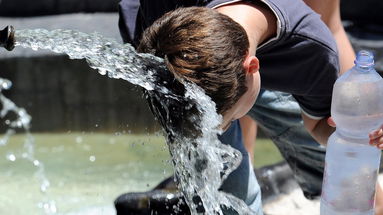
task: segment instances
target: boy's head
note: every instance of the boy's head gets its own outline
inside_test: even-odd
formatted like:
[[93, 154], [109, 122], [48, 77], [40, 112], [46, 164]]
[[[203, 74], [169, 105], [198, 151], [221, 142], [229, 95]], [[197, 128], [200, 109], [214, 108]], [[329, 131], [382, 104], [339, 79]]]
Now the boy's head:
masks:
[[[248, 87], [253, 88], [254, 80], [253, 76], [248, 76], [249, 72], [246, 66], [248, 59], [249, 40], [245, 31], [240, 25], [227, 16], [219, 13], [212, 9], [201, 7], [188, 7], [186, 8], [180, 8], [166, 14], [155, 22], [143, 34], [138, 50], [140, 52], [150, 53], [165, 59], [166, 66], [175, 77], [187, 80], [193, 82], [205, 90], [206, 94], [211, 97], [216, 104], [217, 112], [223, 115], [232, 111], [239, 101], [243, 100], [244, 95], [248, 94]], [[252, 95], [241, 102], [250, 103], [246, 106], [252, 105], [257, 94], [256, 90], [249, 90], [256, 95]], [[241, 112], [246, 112], [248, 109]]]

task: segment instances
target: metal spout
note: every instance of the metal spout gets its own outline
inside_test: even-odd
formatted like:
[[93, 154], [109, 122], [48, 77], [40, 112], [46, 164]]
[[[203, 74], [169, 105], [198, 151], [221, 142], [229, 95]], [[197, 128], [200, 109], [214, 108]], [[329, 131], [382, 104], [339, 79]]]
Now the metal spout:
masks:
[[0, 33], [0, 46], [3, 47], [9, 51], [13, 50], [15, 46], [15, 39], [14, 37], [15, 31], [13, 26], [8, 26], [1, 30]]

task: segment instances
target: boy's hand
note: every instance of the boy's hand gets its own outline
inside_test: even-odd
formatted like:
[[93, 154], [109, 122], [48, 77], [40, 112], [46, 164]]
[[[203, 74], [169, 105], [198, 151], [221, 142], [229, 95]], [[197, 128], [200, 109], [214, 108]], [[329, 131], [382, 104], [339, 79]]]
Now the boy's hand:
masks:
[[[383, 150], [383, 124], [380, 128], [373, 131], [369, 133], [369, 137], [370, 139], [369, 144], [375, 146], [381, 150]], [[336, 127], [336, 125], [331, 116], [327, 120], [328, 125], [330, 125], [332, 127]]]
[[369, 137], [370, 139], [369, 144], [375, 146], [380, 149], [382, 150], [383, 148], [383, 124], [380, 128], [369, 133]]
[[329, 117], [327, 120], [328, 125], [335, 128], [336, 126], [335, 122], [333, 121], [332, 117]]

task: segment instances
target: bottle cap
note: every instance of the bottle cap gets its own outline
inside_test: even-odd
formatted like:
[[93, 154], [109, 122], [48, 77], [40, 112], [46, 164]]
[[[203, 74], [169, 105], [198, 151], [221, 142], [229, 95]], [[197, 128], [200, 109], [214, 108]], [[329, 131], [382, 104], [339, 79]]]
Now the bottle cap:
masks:
[[364, 50], [360, 51], [359, 51], [357, 55], [355, 62], [354, 60], [355, 65], [359, 66], [360, 67], [370, 67], [374, 66], [374, 57], [372, 53], [368, 51]]

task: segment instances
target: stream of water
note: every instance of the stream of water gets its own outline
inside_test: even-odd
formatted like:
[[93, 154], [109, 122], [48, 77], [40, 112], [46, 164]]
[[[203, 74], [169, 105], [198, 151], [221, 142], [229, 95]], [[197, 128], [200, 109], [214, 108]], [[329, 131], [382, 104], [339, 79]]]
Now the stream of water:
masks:
[[[0, 78], [0, 102], [2, 106], [0, 113], [0, 117], [5, 120], [5, 124], [8, 125], [8, 129], [6, 131], [4, 136], [0, 140], [0, 146], [4, 146], [7, 145], [9, 138], [14, 134], [16, 129], [23, 129], [26, 134], [24, 145], [24, 153], [21, 154], [21, 158], [25, 159], [31, 163], [36, 169], [35, 177], [37, 177], [40, 184], [40, 191], [43, 193], [47, 193], [50, 183], [45, 174], [44, 164], [38, 160], [35, 156], [34, 148], [35, 142], [33, 137], [29, 131], [30, 127], [31, 117], [24, 108], [19, 107], [12, 101], [3, 95], [3, 90], [7, 90], [11, 88], [12, 82], [6, 79]], [[45, 194], [45, 199], [38, 203], [38, 207], [44, 210], [46, 214], [56, 213], [57, 210], [55, 201], [49, 199], [49, 195]], [[16, 160], [17, 156], [13, 153], [7, 154], [7, 159], [12, 162]]]
[[[198, 113], [182, 116], [182, 118], [189, 118], [188, 121], [193, 123], [193, 129], [200, 131], [199, 135], [189, 135], [183, 132], [188, 129], [175, 129], [171, 126], [165, 126], [168, 144], [178, 182], [179, 188], [183, 193], [188, 204], [193, 214], [223, 214], [221, 205], [236, 210], [240, 215], [252, 214], [245, 203], [231, 195], [218, 191], [224, 179], [240, 164], [241, 154], [232, 148], [220, 143], [216, 135], [222, 131], [218, 129], [222, 117], [215, 112], [215, 104], [198, 86], [186, 82], [182, 84], [185, 89], [184, 95], [179, 95], [171, 89], [166, 81], [159, 81], [158, 74], [166, 70], [162, 59], [146, 54], [138, 54], [131, 45], [118, 43], [112, 39], [108, 39], [97, 33], [90, 34], [69, 30], [59, 30], [49, 31], [42, 29], [33, 30], [18, 30], [15, 35], [16, 45], [26, 48], [39, 49], [47, 49], [57, 53], [65, 53], [72, 59], [86, 59], [90, 67], [97, 69], [100, 74], [117, 79], [122, 79], [146, 89], [150, 93], [166, 98], [166, 103], [160, 100], [163, 110], [166, 112], [164, 122], [171, 122], [172, 109], [167, 109], [170, 100], [177, 102], [183, 99], [192, 103]], [[44, 172], [44, 167], [33, 155], [33, 143], [29, 143], [27, 158], [32, 161], [39, 171]], [[41, 206], [49, 213], [54, 213], [56, 210], [54, 202], [43, 202]], [[10, 123], [11, 127], [13, 122], [18, 126], [24, 126], [27, 131], [30, 117], [22, 118]], [[42, 172], [41, 177], [41, 190], [45, 191], [49, 184]], [[7, 137], [13, 132], [7, 132], [1, 143], [5, 145]], [[23, 109], [17, 109], [17, 114], [22, 115], [26, 113]], [[0, 97], [4, 107], [8, 100]], [[196, 203], [196, 196], [201, 200]], [[198, 210], [202, 205], [204, 211]], [[7, 82], [2, 82], [1, 85], [6, 85]]]

